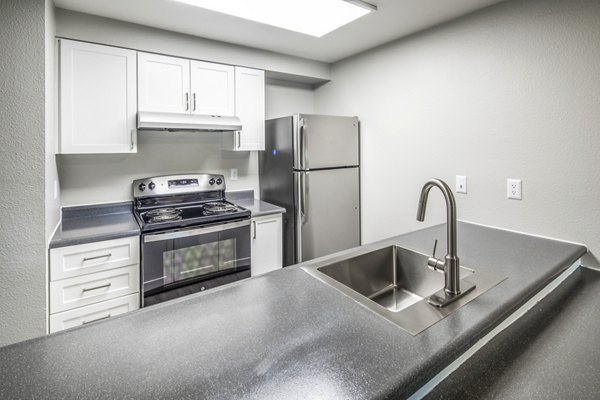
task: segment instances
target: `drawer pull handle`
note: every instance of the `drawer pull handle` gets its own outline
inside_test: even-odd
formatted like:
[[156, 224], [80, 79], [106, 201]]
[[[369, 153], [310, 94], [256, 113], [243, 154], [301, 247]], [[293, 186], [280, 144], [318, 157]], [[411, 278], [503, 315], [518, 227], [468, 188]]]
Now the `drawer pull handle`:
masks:
[[111, 286], [111, 282], [108, 282], [108, 283], [101, 285], [89, 288], [84, 287], [83, 289], [82, 287], [82, 292], [86, 292], [89, 291], [103, 288], [107, 288]]
[[81, 325], [85, 325], [88, 324], [102, 320], [103, 320], [107, 319], [111, 317], [111, 315], [110, 313], [105, 316], [101, 317], [91, 320], [83, 320], [81, 324]]
[[109, 258], [113, 255], [110, 253], [106, 254], [105, 254], [92, 257], [87, 257], [83, 258], [83, 262], [89, 261], [102, 258]]

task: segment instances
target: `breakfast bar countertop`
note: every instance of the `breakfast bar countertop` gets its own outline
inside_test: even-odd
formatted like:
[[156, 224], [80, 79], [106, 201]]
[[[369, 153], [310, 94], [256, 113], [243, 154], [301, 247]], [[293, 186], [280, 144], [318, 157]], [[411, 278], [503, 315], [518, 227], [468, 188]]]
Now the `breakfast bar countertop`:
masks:
[[[81, 327], [0, 348], [0, 398], [68, 398], [257, 399], [303, 399], [307, 398], [352, 399], [407, 398], [554, 278], [576, 262], [586, 251], [585, 246], [466, 223], [458, 222], [458, 253], [465, 267], [506, 275], [507, 279], [416, 336], [412, 335], [333, 288], [314, 278], [297, 266], [289, 267], [219, 288], [181, 298]], [[438, 225], [306, 262], [300, 266], [323, 265], [372, 250], [395, 244], [428, 254], [434, 240], [445, 241], [445, 225]]]

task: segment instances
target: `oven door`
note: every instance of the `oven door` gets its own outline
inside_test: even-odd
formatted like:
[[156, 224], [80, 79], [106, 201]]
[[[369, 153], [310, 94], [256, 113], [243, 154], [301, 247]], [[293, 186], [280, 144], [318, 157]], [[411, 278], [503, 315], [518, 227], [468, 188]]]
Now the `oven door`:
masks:
[[142, 278], [144, 295], [149, 295], [187, 284], [200, 281], [250, 268], [250, 220], [243, 220], [234, 222], [203, 227], [156, 233], [150, 233], [142, 235]]

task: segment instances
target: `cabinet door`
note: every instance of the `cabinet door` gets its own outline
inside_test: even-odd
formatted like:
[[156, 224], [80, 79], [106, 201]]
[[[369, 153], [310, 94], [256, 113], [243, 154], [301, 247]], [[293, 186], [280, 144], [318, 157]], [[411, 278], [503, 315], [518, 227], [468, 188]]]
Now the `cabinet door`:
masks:
[[235, 92], [234, 67], [225, 65], [196, 61], [191, 61], [191, 90], [192, 94], [191, 107], [193, 114], [229, 116], [235, 115], [235, 104], [234, 100]]
[[136, 52], [130, 50], [67, 40], [60, 40], [60, 153], [131, 153], [137, 151], [136, 125]]
[[254, 276], [268, 272], [282, 267], [282, 218], [281, 214], [262, 217], [257, 217], [252, 219], [251, 275]]
[[265, 88], [264, 71], [239, 67], [235, 67], [235, 74], [236, 81], [235, 88], [235, 94], [236, 114], [240, 119], [242, 123], [242, 129], [237, 135], [237, 147], [233, 150], [264, 150], [265, 120]]
[[177, 58], [139, 52], [138, 55], [138, 105], [139, 111], [182, 113], [190, 112], [190, 62], [186, 59]]

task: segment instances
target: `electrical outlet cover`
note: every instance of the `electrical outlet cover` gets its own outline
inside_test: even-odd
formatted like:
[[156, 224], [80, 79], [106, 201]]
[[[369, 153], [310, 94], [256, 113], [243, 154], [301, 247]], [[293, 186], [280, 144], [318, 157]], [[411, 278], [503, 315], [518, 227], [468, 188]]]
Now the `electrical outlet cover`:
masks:
[[466, 194], [467, 192], [467, 177], [458, 175], [456, 177], [456, 190], [455, 188], [456, 193], [462, 193]]
[[511, 178], [507, 179], [507, 195], [508, 199], [522, 200], [522, 180], [518, 179], [509, 179]]

